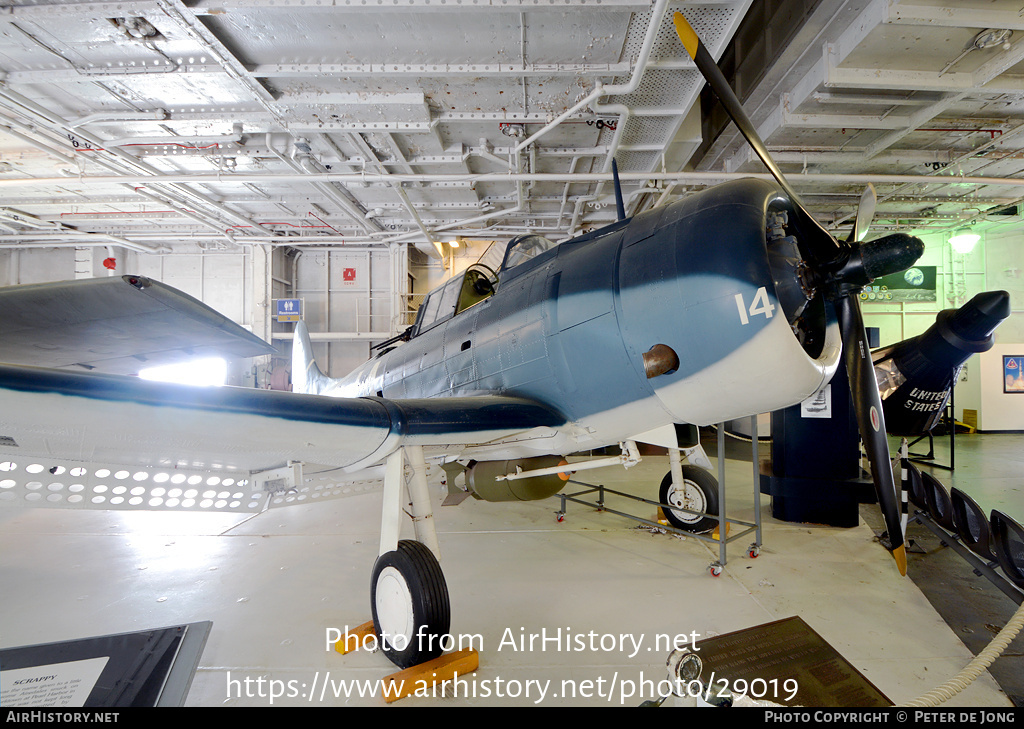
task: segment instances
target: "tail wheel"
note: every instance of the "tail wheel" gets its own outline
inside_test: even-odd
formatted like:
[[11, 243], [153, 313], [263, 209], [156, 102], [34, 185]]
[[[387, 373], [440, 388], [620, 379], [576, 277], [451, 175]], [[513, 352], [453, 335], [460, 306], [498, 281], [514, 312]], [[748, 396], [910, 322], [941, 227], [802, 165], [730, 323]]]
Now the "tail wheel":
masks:
[[406, 668], [437, 657], [442, 653], [442, 638], [450, 631], [450, 603], [445, 579], [439, 563], [430, 550], [420, 542], [402, 539], [395, 551], [388, 552], [378, 558], [373, 569], [371, 585], [371, 600], [374, 625], [383, 651], [387, 658], [400, 668]]
[[[683, 465], [683, 485], [677, 488], [673, 482], [671, 470], [664, 478], [660, 486], [659, 499], [661, 503], [679, 509], [685, 508], [689, 510], [717, 516], [719, 512], [717, 480], [705, 470], [691, 465]], [[719, 524], [716, 519], [671, 508], [663, 508], [665, 515], [671, 525], [679, 529], [696, 533], [704, 533], [712, 530]]]

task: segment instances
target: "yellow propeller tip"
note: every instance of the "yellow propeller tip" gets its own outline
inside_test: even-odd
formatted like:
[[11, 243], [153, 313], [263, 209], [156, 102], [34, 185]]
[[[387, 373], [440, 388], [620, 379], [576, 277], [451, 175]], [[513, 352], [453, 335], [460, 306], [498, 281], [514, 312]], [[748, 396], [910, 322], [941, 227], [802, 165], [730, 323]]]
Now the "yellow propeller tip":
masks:
[[901, 576], [906, 576], [907, 572], [907, 559], [904, 545], [902, 544], [891, 552], [896, 563]]
[[673, 20], [678, 36], [692, 59], [695, 59], [700, 41], [697, 35], [683, 15], [677, 11], [674, 14]]

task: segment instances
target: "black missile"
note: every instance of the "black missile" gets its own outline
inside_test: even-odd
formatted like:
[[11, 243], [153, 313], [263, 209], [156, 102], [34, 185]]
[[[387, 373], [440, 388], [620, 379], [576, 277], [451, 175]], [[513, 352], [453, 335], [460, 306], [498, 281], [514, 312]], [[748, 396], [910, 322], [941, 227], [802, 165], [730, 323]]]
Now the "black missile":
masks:
[[1004, 290], [980, 293], [960, 308], [941, 311], [933, 325], [922, 334], [874, 353], [873, 358], [882, 399], [887, 431], [893, 435], [911, 437], [927, 432], [938, 423], [960, 369], [971, 355], [989, 350], [994, 344], [994, 330], [1010, 315], [1010, 297]]

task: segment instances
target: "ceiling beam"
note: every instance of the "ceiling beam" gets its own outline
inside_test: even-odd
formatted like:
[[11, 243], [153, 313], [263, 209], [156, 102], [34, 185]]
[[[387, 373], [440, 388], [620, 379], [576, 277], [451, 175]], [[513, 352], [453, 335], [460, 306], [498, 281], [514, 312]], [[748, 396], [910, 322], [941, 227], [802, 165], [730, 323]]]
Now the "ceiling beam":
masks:
[[[651, 8], [653, 0], [544, 0], [543, 4], [530, 0], [448, 0], [443, 4], [435, 0], [401, 0], [400, 4], [366, 6], [361, 0], [332, 0], [328, 3], [315, 5], [303, 0], [217, 0], [217, 2], [193, 7], [191, 11], [197, 15], [219, 15], [229, 12], [243, 12], [256, 9], [273, 10], [291, 9], [326, 14], [352, 13], [423, 12], [454, 12], [463, 13], [467, 11], [486, 12], [563, 12], [567, 9], [585, 9], [589, 11], [624, 12], [641, 11]], [[705, 0], [700, 5], [711, 6], [728, 3], [723, 0]]]
[[972, 6], [959, 7], [950, 2], [941, 6], [931, 5], [921, 5], [898, 2], [893, 4], [885, 21], [888, 24], [982, 29], [993, 28], [997, 29], [1024, 30], [1024, 17], [1020, 14], [1019, 9], [1005, 10]]

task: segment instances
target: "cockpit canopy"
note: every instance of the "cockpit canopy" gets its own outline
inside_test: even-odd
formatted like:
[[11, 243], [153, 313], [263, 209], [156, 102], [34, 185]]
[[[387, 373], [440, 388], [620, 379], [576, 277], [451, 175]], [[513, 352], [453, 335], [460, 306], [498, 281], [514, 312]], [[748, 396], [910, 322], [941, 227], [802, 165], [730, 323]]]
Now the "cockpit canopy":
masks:
[[487, 266], [478, 263], [472, 265], [460, 276], [456, 276], [427, 295], [420, 309], [416, 325], [416, 335], [420, 334], [485, 300], [494, 294], [498, 280], [497, 275]]
[[[413, 337], [423, 333], [492, 296], [498, 287], [499, 276], [488, 266], [478, 262], [468, 267], [462, 275], [454, 277], [427, 295], [420, 309]], [[539, 235], [527, 234], [511, 239], [507, 245], [502, 263], [499, 270], [503, 273], [553, 248], [556, 244]]]
[[553, 248], [556, 244], [540, 235], [532, 234], [526, 234], [512, 239], [507, 246], [504, 259], [500, 270], [503, 272], [529, 260]]

